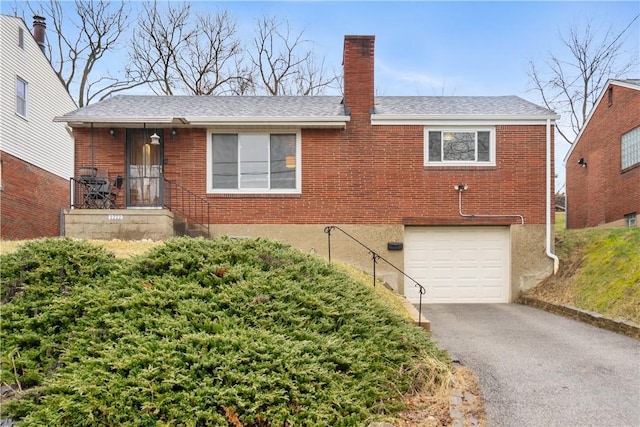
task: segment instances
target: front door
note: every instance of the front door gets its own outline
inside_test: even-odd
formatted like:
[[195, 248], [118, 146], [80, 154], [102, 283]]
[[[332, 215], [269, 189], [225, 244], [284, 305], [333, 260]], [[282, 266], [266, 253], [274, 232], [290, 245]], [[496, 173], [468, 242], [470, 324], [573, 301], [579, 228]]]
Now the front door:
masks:
[[[140, 129], [127, 129], [127, 183], [126, 194], [128, 207], [162, 207], [163, 183], [163, 135], [162, 130]], [[159, 140], [152, 141], [151, 137], [154, 133], [160, 136]]]

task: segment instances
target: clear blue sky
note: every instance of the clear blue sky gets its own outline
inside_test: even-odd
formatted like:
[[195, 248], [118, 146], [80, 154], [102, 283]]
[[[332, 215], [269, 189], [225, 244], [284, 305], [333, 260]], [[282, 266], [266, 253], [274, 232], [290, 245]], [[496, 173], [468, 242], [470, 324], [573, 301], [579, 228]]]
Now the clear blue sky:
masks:
[[[640, 11], [640, 1], [631, 1], [542, 1], [444, 2], [422, 1], [398, 2], [372, 1], [289, 1], [283, 2], [213, 1], [195, 1], [192, 6], [197, 10], [215, 11], [219, 9], [226, 10], [237, 22], [241, 37], [247, 41], [252, 37], [257, 19], [266, 15], [279, 17], [289, 22], [294, 33], [304, 30], [305, 37], [313, 42], [317, 56], [324, 57], [326, 66], [340, 73], [344, 34], [372, 34], [376, 36], [375, 65], [376, 95], [517, 95], [533, 102], [540, 103], [536, 94], [530, 90], [527, 66], [529, 61], [542, 65], [550, 51], [562, 56], [563, 51], [559, 43], [559, 31], [564, 31], [572, 25], [590, 23], [595, 30], [603, 34], [611, 27], [616, 33], [625, 28]], [[640, 18], [628, 30], [625, 49], [632, 55], [640, 53]], [[556, 160], [559, 185], [564, 184], [564, 168], [562, 160], [569, 147], [557, 137]], [[2, 13], [11, 13], [17, 2], [4, 0], [2, 4]], [[640, 68], [625, 77], [640, 78]]]

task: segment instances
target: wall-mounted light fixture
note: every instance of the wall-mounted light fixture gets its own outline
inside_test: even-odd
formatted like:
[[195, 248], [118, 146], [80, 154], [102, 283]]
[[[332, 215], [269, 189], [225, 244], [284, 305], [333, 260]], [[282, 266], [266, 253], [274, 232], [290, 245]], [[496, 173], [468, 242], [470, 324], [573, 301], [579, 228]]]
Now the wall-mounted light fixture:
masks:
[[578, 160], [578, 164], [585, 168], [587, 167], [587, 163], [584, 158], [581, 158]]
[[457, 191], [461, 192], [467, 190], [468, 188], [469, 187], [465, 184], [459, 183], [461, 184], [458, 184], [454, 185], [454, 189]]
[[172, 139], [175, 139], [177, 135], [177, 129], [175, 128], [174, 127], [171, 131], [171, 135]]
[[154, 133], [150, 138], [151, 142], [149, 143], [152, 145], [160, 145], [160, 136], [156, 135], [158, 134], [154, 132]]
[[110, 137], [113, 139], [114, 137], [115, 139], [116, 133], [115, 129], [111, 128], [109, 130]]

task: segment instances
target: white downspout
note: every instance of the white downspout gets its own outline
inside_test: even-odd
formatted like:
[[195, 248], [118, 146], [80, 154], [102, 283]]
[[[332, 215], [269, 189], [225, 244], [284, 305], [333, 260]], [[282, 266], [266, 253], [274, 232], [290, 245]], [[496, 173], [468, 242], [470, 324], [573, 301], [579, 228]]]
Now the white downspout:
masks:
[[551, 252], [551, 235], [552, 237], [551, 211], [552, 207], [551, 202], [551, 157], [551, 119], [547, 119], [546, 124], [546, 189], [547, 187], [546, 196], [546, 255], [554, 261], [553, 275], [554, 275], [558, 272], [559, 266], [559, 258], [555, 254]]

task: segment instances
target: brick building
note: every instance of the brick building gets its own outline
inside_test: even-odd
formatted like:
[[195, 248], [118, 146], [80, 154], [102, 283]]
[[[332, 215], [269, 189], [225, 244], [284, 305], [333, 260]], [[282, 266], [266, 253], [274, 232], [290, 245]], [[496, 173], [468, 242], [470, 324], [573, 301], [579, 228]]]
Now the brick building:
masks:
[[640, 210], [640, 80], [610, 80], [600, 96], [565, 159], [566, 164], [567, 228], [577, 228], [601, 226], [637, 226], [637, 215]]
[[44, 18], [34, 16], [34, 33], [37, 38], [32, 37], [23, 20], [12, 16], [0, 15], [0, 135], [0, 238], [5, 239], [25, 239], [60, 235], [62, 210], [69, 207], [69, 179], [73, 173], [73, 140], [64, 123], [53, 123], [54, 117], [77, 107], [55, 73], [44, 53]]
[[[118, 174], [125, 179], [116, 210], [74, 209], [66, 212], [68, 234], [86, 238], [102, 230], [121, 237], [153, 237], [138, 217], [145, 211], [161, 216], [160, 212], [185, 212], [179, 199], [166, 189], [178, 185], [208, 203], [207, 219], [213, 235], [260, 236], [277, 239], [326, 257], [329, 246], [324, 226], [336, 225], [376, 251], [426, 287], [426, 302], [508, 302], [554, 271], [550, 225], [553, 218], [553, 141], [555, 113], [516, 97], [379, 97], [374, 95], [374, 36], [346, 36], [344, 46], [344, 96], [278, 97], [118, 96], [59, 117], [73, 128], [75, 139], [76, 174], [94, 158], [93, 168], [108, 170], [111, 182]], [[371, 269], [371, 254], [337, 231], [331, 241], [332, 257], [367, 270]], [[418, 288], [393, 268], [380, 264], [377, 271], [389, 284], [412, 300], [418, 300]]]

